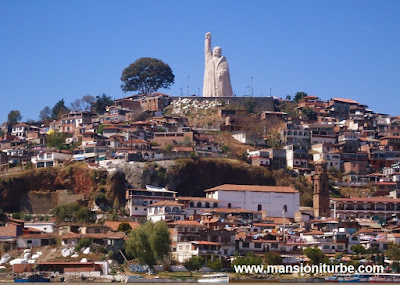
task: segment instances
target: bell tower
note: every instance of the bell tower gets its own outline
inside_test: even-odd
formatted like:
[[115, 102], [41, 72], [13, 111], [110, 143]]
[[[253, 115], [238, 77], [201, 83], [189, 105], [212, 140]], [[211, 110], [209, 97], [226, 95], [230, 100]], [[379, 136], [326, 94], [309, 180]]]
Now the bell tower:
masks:
[[315, 169], [315, 174], [313, 180], [314, 187], [313, 202], [314, 217], [330, 217], [330, 208], [329, 193], [330, 195], [329, 186], [329, 177], [327, 171], [327, 165], [325, 159], [321, 159], [316, 162]]

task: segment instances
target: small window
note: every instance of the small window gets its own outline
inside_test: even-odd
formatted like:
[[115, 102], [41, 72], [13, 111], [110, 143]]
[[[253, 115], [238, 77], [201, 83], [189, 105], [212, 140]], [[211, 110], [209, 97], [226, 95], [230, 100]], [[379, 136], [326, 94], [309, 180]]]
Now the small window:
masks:
[[243, 242], [243, 243], [242, 247], [245, 248], [249, 248], [249, 243], [247, 242]]
[[233, 207], [231, 205], [231, 203], [228, 203], [227, 207], [229, 208]]
[[262, 210], [262, 205], [260, 203], [257, 208], [259, 212], [260, 211]]
[[262, 244], [260, 243], [255, 243], [254, 246], [256, 248], [261, 248], [262, 246]]
[[202, 203], [200, 202], [198, 202], [197, 205], [198, 208], [201, 208], [202, 207]]

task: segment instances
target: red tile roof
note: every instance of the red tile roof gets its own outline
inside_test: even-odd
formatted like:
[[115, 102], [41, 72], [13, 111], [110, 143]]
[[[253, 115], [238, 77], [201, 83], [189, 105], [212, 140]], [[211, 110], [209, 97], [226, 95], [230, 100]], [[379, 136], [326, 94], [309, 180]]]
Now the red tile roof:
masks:
[[278, 217], [267, 217], [263, 220], [267, 221], [271, 221], [278, 225], [287, 224], [289, 224], [293, 222], [293, 219]]
[[180, 226], [178, 225], [185, 226], [201, 226], [200, 222], [193, 220], [180, 220], [167, 224], [170, 225], [176, 225]]
[[332, 98], [332, 100], [344, 103], [355, 104], [360, 104], [360, 103], [356, 101], [351, 99], [337, 98]]
[[229, 184], [226, 184], [218, 186], [208, 189], [206, 189], [205, 192], [218, 191], [242, 191], [263, 192], [267, 192], [286, 193], [299, 193], [299, 191], [292, 187], [288, 186], [272, 186], [250, 185], [241, 185]]
[[391, 139], [400, 139], [400, 136], [394, 136], [393, 135], [389, 136], [381, 137], [380, 140]]
[[148, 205], [148, 207], [161, 206], [183, 206], [183, 205], [175, 201], [171, 201], [165, 200], [166, 201], [161, 201]]
[[[117, 232], [118, 228], [118, 227], [123, 221], [105, 221], [103, 225], [109, 227], [112, 231]], [[134, 229], [141, 225], [140, 224], [136, 222], [132, 222], [130, 221], [128, 222], [132, 229]]]
[[275, 223], [253, 223], [253, 226], [260, 227], [275, 227]]
[[322, 235], [325, 234], [321, 231], [315, 230], [311, 230], [311, 231], [303, 233], [303, 235]]
[[177, 197], [177, 200], [180, 201], [191, 201], [208, 202], [220, 202], [220, 200], [215, 199], [211, 198], [201, 197], [189, 197], [191, 196], [186, 197], [180, 196], [182, 197]]
[[376, 185], [384, 185], [382, 186], [389, 185], [397, 185], [397, 183], [395, 182], [377, 182]]
[[238, 208], [214, 208], [212, 211], [215, 213], [256, 213], [258, 212], [254, 211]]
[[194, 241], [193, 243], [200, 245], [221, 245], [221, 243], [214, 242], [204, 241]]
[[193, 148], [191, 147], [177, 146], [173, 148], [172, 151], [177, 152], [192, 152], [193, 150]]
[[219, 220], [218, 218], [214, 218], [209, 220], [206, 220], [202, 221], [206, 224], [216, 223], [220, 221]]
[[69, 233], [65, 235], [61, 236], [61, 239], [74, 239], [83, 238], [85, 237], [91, 239], [122, 239], [126, 237], [125, 233], [119, 232], [109, 232], [109, 233], [89, 234], [85, 234]]
[[55, 238], [56, 235], [52, 233], [44, 233], [42, 234], [28, 234], [20, 236], [17, 238], [24, 239], [48, 239]]

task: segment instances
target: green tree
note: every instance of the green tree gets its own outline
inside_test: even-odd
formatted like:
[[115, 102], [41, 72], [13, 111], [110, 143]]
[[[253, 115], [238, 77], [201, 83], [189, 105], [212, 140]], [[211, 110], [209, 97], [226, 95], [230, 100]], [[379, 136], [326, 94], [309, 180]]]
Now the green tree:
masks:
[[121, 78], [122, 83], [121, 87], [124, 92], [131, 91], [139, 91], [144, 94], [150, 94], [156, 91], [161, 88], [169, 88], [174, 82], [175, 77], [169, 65], [158, 59], [148, 57], [144, 57], [137, 60], [133, 63], [123, 70]]
[[50, 107], [48, 106], [44, 107], [40, 112], [39, 117], [40, 121], [45, 122], [51, 119], [52, 113], [52, 111]]
[[165, 222], [161, 221], [154, 223], [152, 221], [148, 221], [142, 225], [131, 231], [125, 245], [127, 256], [138, 259], [141, 264], [146, 264], [150, 266], [148, 267], [153, 267], [157, 261], [163, 261], [165, 257], [169, 254], [169, 249], [171, 244], [170, 235], [168, 228]]
[[97, 129], [97, 133], [99, 134], [103, 134], [103, 132], [104, 128], [108, 125], [102, 124], [100, 124]]
[[80, 222], [89, 222], [93, 220], [92, 217], [92, 211], [86, 207], [81, 207], [76, 213], [76, 220]]
[[70, 103], [70, 109], [73, 111], [82, 111], [83, 107], [82, 109], [82, 103], [81, 99], [78, 99], [74, 100], [74, 101]]
[[298, 103], [302, 98], [303, 100], [303, 98], [308, 96], [308, 94], [304, 92], [296, 92], [296, 93], [293, 99], [293, 102]]
[[326, 262], [326, 258], [327, 259], [324, 253], [318, 248], [315, 248], [309, 247], [303, 250], [303, 251], [305, 255], [309, 258], [311, 263], [313, 264], [317, 264]]
[[191, 258], [184, 262], [184, 265], [187, 270], [190, 271], [192, 277], [192, 272], [198, 270], [204, 266], [205, 262], [204, 258], [200, 256], [192, 256]]
[[99, 96], [96, 96], [96, 100], [94, 104], [95, 111], [99, 114], [104, 114], [105, 111], [107, 106], [110, 106], [114, 104], [114, 100], [109, 96], [108, 96], [104, 93]]
[[67, 137], [68, 139], [69, 135], [70, 134], [58, 132], [55, 132], [48, 135], [47, 134], [46, 141], [46, 145], [50, 147], [61, 148], [65, 143]]
[[317, 119], [317, 115], [314, 111], [314, 110], [310, 108], [306, 108], [302, 110], [302, 113], [307, 116], [308, 119], [311, 120], [316, 121]]
[[84, 111], [90, 111], [92, 105], [96, 100], [94, 96], [90, 95], [84, 95], [81, 99], [81, 104]]
[[63, 98], [56, 103], [52, 109], [51, 118], [54, 119], [61, 119], [62, 115], [68, 113], [70, 110], [65, 106], [65, 102]]
[[80, 251], [83, 248], [85, 248], [91, 245], [91, 240], [88, 238], [85, 237], [80, 239], [79, 240], [75, 248], [76, 251]]
[[361, 255], [366, 253], [366, 249], [363, 245], [359, 244], [355, 244], [357, 245], [353, 245], [351, 248], [352, 251], [356, 254]]
[[252, 97], [247, 97], [249, 98], [245, 98], [244, 102], [244, 106], [246, 110], [249, 114], [252, 113], [254, 113], [254, 110], [257, 104], [255, 99]]
[[11, 217], [14, 219], [21, 219], [21, 214], [18, 212], [14, 212], [16, 213], [12, 213]]
[[59, 221], [71, 221], [88, 222], [92, 222], [93, 220], [92, 212], [86, 207], [83, 207], [76, 203], [69, 203], [71, 204], [62, 205], [55, 208], [52, 211], [53, 216]]
[[215, 271], [219, 271], [221, 270], [223, 265], [220, 259], [218, 258], [217, 258], [213, 261], [211, 261], [211, 260], [207, 262], [207, 267], [208, 267]]
[[269, 265], [281, 265], [282, 263], [282, 258], [279, 253], [269, 252], [265, 254], [264, 259], [265, 263]]
[[125, 234], [129, 234], [131, 232], [132, 228], [128, 222], [121, 222], [118, 227], [117, 230], [117, 231], [127, 233]]
[[255, 256], [253, 252], [249, 252], [245, 255], [247, 256], [237, 256], [232, 263], [232, 266], [237, 265], [261, 265], [263, 262], [262, 258], [259, 256]]
[[18, 123], [22, 118], [21, 113], [20, 115], [20, 111], [16, 110], [13, 110], [9, 112], [8, 117], [8, 121], [7, 119], [8, 124], [12, 126]]
[[4, 213], [3, 209], [0, 208], [0, 221], [5, 221], [7, 219], [7, 215]]
[[398, 263], [400, 260], [400, 245], [392, 242], [388, 244], [388, 250], [385, 251], [386, 256], [391, 260]]

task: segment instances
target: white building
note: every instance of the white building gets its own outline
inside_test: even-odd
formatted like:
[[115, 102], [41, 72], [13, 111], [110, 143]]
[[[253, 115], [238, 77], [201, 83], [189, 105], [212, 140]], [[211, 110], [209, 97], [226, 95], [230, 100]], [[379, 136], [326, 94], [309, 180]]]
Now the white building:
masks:
[[207, 198], [203, 197], [177, 197], [177, 201], [182, 204], [183, 204], [183, 210], [185, 214], [185, 217], [188, 218], [192, 215], [201, 214], [208, 212], [214, 208], [218, 208], [218, 204], [220, 201], [216, 199]]
[[314, 153], [313, 156], [313, 161], [316, 162], [321, 159], [323, 159], [327, 162], [327, 166], [328, 170], [332, 168], [333, 167], [338, 171], [340, 171], [341, 167], [341, 163], [340, 154], [338, 153]]
[[18, 137], [20, 139], [24, 139], [26, 136], [27, 131], [28, 131], [30, 126], [26, 124], [22, 123], [21, 123], [14, 125], [12, 128], [11, 135]]
[[39, 230], [43, 232], [49, 233], [53, 233], [53, 228], [55, 227], [55, 223], [52, 221], [41, 221], [39, 222], [25, 222], [24, 225], [27, 228], [33, 228]]
[[289, 146], [285, 146], [286, 152], [287, 167], [291, 169], [298, 168], [308, 168], [308, 151], [304, 150], [296, 149], [297, 148], [293, 145], [287, 145]]
[[147, 207], [152, 204], [161, 201], [169, 200], [174, 202], [175, 198], [176, 192], [168, 190], [164, 188], [150, 186], [146, 184], [146, 189], [127, 189], [126, 192], [127, 207], [130, 214], [130, 216], [139, 217], [146, 217], [147, 213]]
[[184, 219], [184, 214], [182, 211], [182, 207], [183, 205], [175, 201], [170, 201], [166, 200], [168, 201], [160, 201], [156, 203], [152, 204], [147, 207], [147, 220], [152, 220], [150, 221], [156, 222], [162, 220], [173, 220], [175, 221]]
[[212, 261], [216, 259], [216, 258], [221, 259], [222, 253], [221, 247], [221, 243], [206, 241], [192, 241], [188, 242], [178, 242], [176, 245], [176, 252], [172, 252], [177, 261], [182, 263], [189, 259], [193, 256], [201, 256], [207, 261], [211, 260]]
[[209, 189], [205, 190], [207, 197], [220, 200], [219, 205], [222, 208], [240, 208], [255, 211], [266, 211], [266, 215], [269, 217], [282, 217], [283, 211], [284, 209], [286, 211], [285, 216], [289, 218], [294, 218], [295, 212], [299, 212], [300, 202], [300, 192], [292, 187], [276, 186], [241, 185], [225, 184]]
[[36, 168], [49, 167], [55, 166], [62, 162], [70, 160], [73, 156], [70, 154], [55, 152], [42, 152], [31, 158], [31, 162], [35, 165], [36, 165]]

